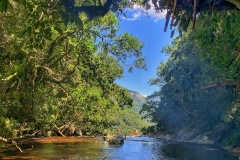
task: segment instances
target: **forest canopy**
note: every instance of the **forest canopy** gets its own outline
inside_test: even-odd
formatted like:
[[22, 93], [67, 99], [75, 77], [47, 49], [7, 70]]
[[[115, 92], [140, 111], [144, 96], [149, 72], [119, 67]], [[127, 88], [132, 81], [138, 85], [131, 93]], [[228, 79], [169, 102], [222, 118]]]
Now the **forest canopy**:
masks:
[[[137, 5], [141, 7], [146, 10], [153, 8], [155, 9], [156, 13], [166, 11], [166, 20], [164, 30], [165, 32], [169, 27], [172, 31], [173, 27], [181, 33], [186, 30], [188, 26], [192, 23], [192, 28], [194, 28], [197, 15], [206, 12], [226, 10], [233, 9], [240, 9], [240, 2], [237, 0], [222, 0], [218, 1], [212, 0], [203, 0], [199, 1], [195, 0], [149, 0], [55, 0], [50, 2], [45, 1], [45, 6], [50, 8], [54, 6], [58, 13], [60, 13], [62, 17], [66, 23], [70, 19], [76, 22], [81, 22], [78, 18], [79, 13], [85, 13], [90, 20], [100, 16], [103, 16], [107, 14], [111, 11], [118, 15], [125, 15], [125, 11], [130, 8], [132, 8]], [[28, 7], [28, 4], [32, 1], [24, 0], [0, 0], [0, 12], [6, 11], [9, 8], [13, 8], [13, 1], [23, 6]]]

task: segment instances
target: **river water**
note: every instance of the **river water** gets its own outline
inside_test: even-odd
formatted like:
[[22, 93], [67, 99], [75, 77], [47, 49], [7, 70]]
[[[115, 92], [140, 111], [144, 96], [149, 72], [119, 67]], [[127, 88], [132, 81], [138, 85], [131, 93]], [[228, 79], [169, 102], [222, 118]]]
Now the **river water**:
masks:
[[[22, 153], [19, 152], [16, 147], [12, 146], [12, 147], [0, 150], [0, 159], [22, 159], [43, 160], [47, 159], [52, 160], [238, 160], [238, 157], [231, 154], [223, 150], [212, 145], [204, 145], [189, 143], [172, 142], [146, 137], [136, 137], [134, 138], [129, 138], [125, 141], [123, 145], [119, 146], [114, 146], [108, 145], [98, 139], [92, 139], [88, 141], [78, 142], [71, 141], [70, 143], [66, 141], [60, 143], [56, 141], [57, 142], [45, 143], [38, 143], [26, 144], [20, 146], [25, 151]], [[33, 146], [32, 150], [27, 150]]]

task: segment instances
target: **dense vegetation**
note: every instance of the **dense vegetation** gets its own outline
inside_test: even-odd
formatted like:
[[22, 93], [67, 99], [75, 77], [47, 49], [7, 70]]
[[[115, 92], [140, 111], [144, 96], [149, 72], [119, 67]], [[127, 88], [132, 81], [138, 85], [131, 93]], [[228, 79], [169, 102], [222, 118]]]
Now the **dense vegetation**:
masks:
[[110, 135], [115, 135], [116, 133], [116, 129], [118, 128], [120, 129], [120, 133], [125, 136], [126, 135], [132, 135], [134, 136], [142, 134], [141, 132], [142, 128], [147, 128], [151, 124], [144, 119], [143, 120], [140, 114], [139, 116], [139, 112], [142, 108], [142, 106], [145, 101], [145, 97], [142, 96], [142, 95], [135, 91], [128, 90], [131, 96], [131, 98], [133, 101], [133, 107], [131, 108], [127, 108], [118, 112], [114, 117], [113, 120], [114, 121], [108, 133], [112, 134]]
[[195, 30], [189, 29], [180, 37], [176, 37], [171, 45], [164, 48], [163, 52], [168, 53], [170, 57], [166, 63], [161, 63], [158, 68], [157, 74], [157, 78], [151, 79], [151, 83], [160, 87], [159, 91], [154, 93], [148, 97], [142, 111], [147, 111], [147, 116], [152, 117], [152, 121], [157, 123], [159, 132], [167, 132], [171, 134], [181, 134], [187, 138], [193, 138], [201, 135], [205, 135], [209, 138], [226, 146], [238, 147], [240, 144], [240, 79], [240, 63], [239, 59], [240, 53], [240, 12], [237, 10], [228, 10], [228, 11], [201, 13], [197, 19]]
[[[126, 119], [131, 119], [130, 115], [125, 115], [122, 109], [132, 107], [132, 100], [128, 91], [114, 83], [115, 79], [120, 78], [123, 73], [123, 65], [129, 65], [130, 72], [134, 67], [145, 68], [144, 58], [141, 51], [143, 45], [137, 38], [126, 33], [117, 36], [116, 33], [119, 29], [117, 17], [110, 11], [101, 17], [96, 17], [90, 20], [87, 14], [81, 12], [76, 16], [68, 12], [66, 8], [61, 7], [60, 1], [41, 0], [17, 1], [6, 1], [4, 0], [0, 2], [0, 11], [5, 11], [0, 14], [0, 123], [0, 138], [9, 138], [20, 136], [26, 132], [31, 135], [48, 135], [53, 131], [62, 136], [78, 133], [82, 133], [86, 135], [103, 135], [120, 120], [115, 118], [120, 114], [126, 116]], [[126, 64], [127, 57], [136, 58], [131, 64]]]

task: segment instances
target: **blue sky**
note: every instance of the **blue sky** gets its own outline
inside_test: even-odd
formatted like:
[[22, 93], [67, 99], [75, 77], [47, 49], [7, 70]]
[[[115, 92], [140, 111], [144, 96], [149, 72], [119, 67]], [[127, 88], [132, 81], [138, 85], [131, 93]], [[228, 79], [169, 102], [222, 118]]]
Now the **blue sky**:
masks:
[[171, 29], [166, 32], [163, 31], [164, 29], [165, 18], [161, 15], [157, 15], [152, 11], [149, 12], [148, 16], [139, 11], [128, 11], [128, 18], [124, 20], [120, 21], [120, 28], [119, 33], [127, 32], [134, 36], [138, 37], [140, 41], [144, 42], [143, 54], [146, 58], [147, 70], [140, 70], [135, 68], [132, 73], [129, 73], [127, 66], [125, 69], [124, 78], [118, 80], [115, 82], [128, 89], [136, 91], [145, 96], [149, 95], [155, 91], [160, 89], [156, 86], [150, 86], [148, 83], [149, 79], [156, 77], [156, 69], [160, 62], [162, 61], [166, 62], [167, 58], [166, 54], [160, 52], [165, 45], [170, 44], [172, 40], [170, 36]]

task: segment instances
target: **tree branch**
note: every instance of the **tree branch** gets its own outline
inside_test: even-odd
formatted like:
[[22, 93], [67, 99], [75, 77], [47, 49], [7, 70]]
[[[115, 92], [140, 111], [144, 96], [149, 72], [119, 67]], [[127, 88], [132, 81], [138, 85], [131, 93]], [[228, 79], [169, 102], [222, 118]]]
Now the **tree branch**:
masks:
[[[23, 152], [23, 150], [17, 145], [16, 141], [12, 140], [11, 143], [15, 145], [17, 149], [21, 152]], [[8, 143], [9, 142], [8, 139], [4, 138], [5, 137], [0, 137], [0, 140], [5, 143]]]
[[197, 0], [194, 0], [194, 4], [193, 17], [193, 21], [192, 28], [193, 30], [195, 26], [196, 16], [196, 11], [197, 13], [196, 9], [197, 10], [196, 8], [197, 4]]
[[175, 12], [176, 10], [177, 0], [174, 0], [174, 6], [172, 14], [172, 18], [170, 26], [170, 29], [172, 29], [174, 18]]
[[23, 150], [17, 145], [16, 141], [12, 141], [12, 142], [20, 152], [23, 152]]
[[[75, 30], [71, 32], [66, 32], [62, 35], [58, 36], [50, 45], [49, 49], [48, 50], [48, 54], [46, 59], [47, 59], [51, 56], [56, 45], [61, 42], [65, 39], [68, 38], [68, 37], [76, 32], [76, 30]], [[53, 59], [51, 59], [46, 62], [48, 63]]]
[[166, 15], [166, 19], [164, 28], [164, 32], [166, 32], [168, 27], [169, 21], [171, 16], [171, 12], [172, 11], [168, 10]]

